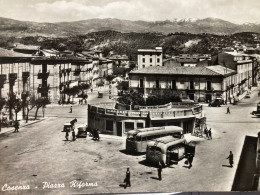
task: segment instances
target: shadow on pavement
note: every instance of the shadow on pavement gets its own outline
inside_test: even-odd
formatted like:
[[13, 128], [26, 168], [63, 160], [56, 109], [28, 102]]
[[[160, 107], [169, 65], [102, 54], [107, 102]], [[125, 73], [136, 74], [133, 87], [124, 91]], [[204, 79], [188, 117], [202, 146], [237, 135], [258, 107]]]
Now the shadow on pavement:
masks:
[[120, 152], [127, 155], [138, 156], [145, 155], [142, 153], [136, 153], [130, 152], [124, 149], [123, 150], [119, 150]]
[[149, 177], [152, 179], [159, 180], [159, 178], [155, 177]]
[[159, 166], [156, 164], [152, 164], [149, 162], [145, 160], [147, 159], [140, 161], [138, 163], [145, 166], [150, 167], [158, 168], [157, 167]]
[[222, 167], [227, 167], [232, 168], [232, 166], [228, 165], [222, 165]]

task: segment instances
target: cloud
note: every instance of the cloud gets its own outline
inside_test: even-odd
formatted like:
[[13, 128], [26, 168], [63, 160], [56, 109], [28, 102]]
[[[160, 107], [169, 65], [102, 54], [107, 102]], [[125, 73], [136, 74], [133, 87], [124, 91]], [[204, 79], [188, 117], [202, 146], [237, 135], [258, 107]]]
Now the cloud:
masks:
[[0, 10], [0, 15], [4, 17], [8, 17], [21, 20], [29, 20], [43, 22], [53, 22], [68, 21], [83, 20], [93, 18], [113, 18], [133, 20], [146, 20], [150, 21], [157, 20], [162, 20], [178, 18], [198, 18], [215, 17], [237, 23], [250, 22], [258, 22], [258, 18], [260, 17], [260, 1], [254, 0], [181, 0], [183, 1], [177, 0], [36, 0], [14, 0], [10, 1], [4, 0], [0, 0], [1, 5]]

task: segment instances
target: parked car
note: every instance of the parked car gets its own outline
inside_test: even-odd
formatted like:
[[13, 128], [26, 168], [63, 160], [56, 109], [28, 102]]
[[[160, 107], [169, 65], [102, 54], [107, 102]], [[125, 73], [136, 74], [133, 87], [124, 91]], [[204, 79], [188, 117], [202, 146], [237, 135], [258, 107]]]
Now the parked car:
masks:
[[250, 93], [248, 91], [247, 94], [246, 93], [245, 98], [250, 98]]
[[98, 98], [103, 98], [103, 93], [98, 92]]
[[221, 98], [216, 98], [216, 99], [209, 103], [209, 107], [219, 107], [224, 104], [224, 100]]
[[87, 136], [87, 127], [85, 126], [80, 126], [82, 127], [78, 127], [77, 138], [86, 138]]

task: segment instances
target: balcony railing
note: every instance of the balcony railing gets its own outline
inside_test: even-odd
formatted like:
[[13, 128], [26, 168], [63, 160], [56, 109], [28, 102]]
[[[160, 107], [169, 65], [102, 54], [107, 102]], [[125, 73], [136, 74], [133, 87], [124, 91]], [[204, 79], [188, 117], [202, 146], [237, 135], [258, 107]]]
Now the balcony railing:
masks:
[[30, 72], [22, 72], [22, 75], [23, 79], [27, 79], [30, 75]]
[[49, 76], [50, 72], [49, 71], [44, 73], [40, 72], [38, 74], [38, 79], [47, 79]]
[[39, 85], [38, 89], [38, 93], [48, 93], [50, 86], [49, 85], [45, 86]]
[[74, 76], [78, 76], [80, 74], [81, 70], [81, 69], [78, 68], [74, 70]]
[[5, 74], [1, 74], [0, 77], [0, 88], [3, 88], [3, 86], [6, 82], [6, 75]]

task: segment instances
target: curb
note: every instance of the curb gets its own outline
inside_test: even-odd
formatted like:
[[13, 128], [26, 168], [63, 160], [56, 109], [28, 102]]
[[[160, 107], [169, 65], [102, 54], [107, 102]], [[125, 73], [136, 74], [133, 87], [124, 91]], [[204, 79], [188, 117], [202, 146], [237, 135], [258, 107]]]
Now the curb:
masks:
[[[46, 119], [40, 119], [40, 120], [32, 122], [32, 123], [22, 125], [21, 127], [20, 125], [20, 128], [28, 126], [33, 124], [38, 123], [45, 120]], [[14, 128], [11, 129], [4, 132], [0, 132], [0, 136], [2, 134], [8, 133], [15, 130], [14, 129]]]

